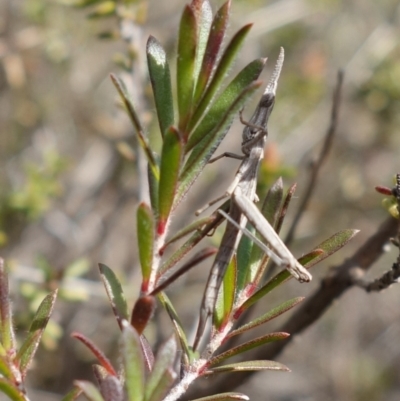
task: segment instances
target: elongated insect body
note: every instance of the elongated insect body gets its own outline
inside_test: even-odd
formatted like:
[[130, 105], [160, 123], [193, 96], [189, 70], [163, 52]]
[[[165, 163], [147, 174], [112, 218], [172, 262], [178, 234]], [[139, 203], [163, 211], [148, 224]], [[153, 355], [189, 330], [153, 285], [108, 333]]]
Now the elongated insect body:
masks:
[[[228, 188], [224, 196], [217, 198], [217, 202], [225, 197], [232, 197], [226, 229], [209, 275], [208, 280], [202, 302], [198, 328], [193, 348], [197, 349], [205, 328], [207, 320], [213, 313], [218, 293], [226, 270], [236, 250], [248, 219], [269, 243], [279, 265], [285, 266], [295, 278], [302, 282], [311, 280], [311, 276], [305, 268], [300, 265], [254, 204], [258, 199], [256, 194], [257, 176], [260, 164], [264, 156], [264, 150], [267, 134], [266, 126], [274, 105], [277, 85], [284, 59], [284, 52], [282, 47], [280, 52], [274, 71], [255, 111], [249, 122], [240, 121], [245, 125], [242, 136], [242, 151], [244, 156], [235, 156], [243, 160], [232, 183]], [[214, 200], [209, 205], [215, 204]], [[233, 154], [225, 154], [229, 157]]]

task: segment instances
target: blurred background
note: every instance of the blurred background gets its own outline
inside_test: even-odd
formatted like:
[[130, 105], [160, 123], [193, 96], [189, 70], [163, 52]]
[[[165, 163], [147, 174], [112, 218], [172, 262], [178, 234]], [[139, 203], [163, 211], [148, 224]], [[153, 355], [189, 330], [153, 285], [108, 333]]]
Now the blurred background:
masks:
[[[123, 283], [130, 306], [138, 295], [140, 279], [135, 232], [135, 215], [141, 181], [134, 166], [137, 156], [126, 150], [120, 142], [133, 136], [129, 121], [117, 106], [117, 96], [108, 74], [122, 74], [128, 45], [118, 37], [116, 20], [87, 18], [92, 10], [68, 7], [68, 1], [40, 0], [1, 0], [0, 5], [0, 221], [0, 253], [9, 266], [16, 326], [22, 335], [27, 331], [32, 314], [45, 294], [57, 286], [62, 290], [29, 379], [32, 400], [57, 400], [71, 388], [73, 379], [91, 379], [92, 356], [68, 334], [75, 330], [86, 334], [111, 357], [116, 356], [118, 329], [98, 276], [97, 263], [105, 263], [117, 272]], [[310, 204], [300, 224], [292, 251], [299, 256], [342, 228], [356, 228], [362, 230], [352, 242], [317, 268], [311, 285], [285, 284], [286, 292], [268, 297], [269, 308], [290, 297], [310, 295], [331, 267], [339, 264], [372, 235], [388, 215], [381, 205], [382, 197], [373, 190], [376, 185], [392, 186], [394, 174], [399, 172], [400, 124], [400, 2], [393, 0], [312, 0], [246, 1], [232, 0], [230, 35], [246, 23], [255, 23], [231, 75], [255, 58], [269, 56], [268, 68], [262, 78], [267, 79], [281, 46], [285, 47], [286, 59], [280, 82], [275, 108], [270, 120], [268, 144], [260, 178], [261, 197], [274, 178], [282, 174], [286, 187], [295, 182], [299, 183], [283, 233], [300, 202], [308, 178], [310, 162], [317, 156], [329, 123], [331, 102], [338, 68], [346, 70], [339, 124], [334, 143]], [[285, 401], [290, 400], [392, 401], [400, 399], [400, 307], [400, 290], [395, 287], [374, 295], [353, 287], [315, 325], [296, 338], [278, 359], [292, 369], [292, 373], [260, 373], [238, 390], [257, 400]], [[138, 110], [152, 140], [157, 143], [155, 112], [145, 68], [145, 44], [150, 34], [158, 38], [171, 57], [173, 71], [177, 29], [184, 2], [149, 0], [133, 49], [138, 64], [131, 85]], [[222, 193], [229, 184], [239, 161], [224, 160], [208, 167], [176, 214], [175, 228], [192, 221], [194, 210]], [[204, 264], [172, 286], [170, 295], [189, 333], [193, 330], [209, 264]], [[173, 329], [160, 307], [147, 333], [154, 345], [170, 334]], [[240, 147], [241, 125], [236, 120], [219, 151], [237, 151]], [[369, 273], [370, 279], [389, 269], [397, 255], [391, 248]], [[244, 112], [249, 118], [256, 104], [257, 98]], [[223, 1], [211, 1], [215, 13]], [[209, 241], [217, 243], [220, 231]]]

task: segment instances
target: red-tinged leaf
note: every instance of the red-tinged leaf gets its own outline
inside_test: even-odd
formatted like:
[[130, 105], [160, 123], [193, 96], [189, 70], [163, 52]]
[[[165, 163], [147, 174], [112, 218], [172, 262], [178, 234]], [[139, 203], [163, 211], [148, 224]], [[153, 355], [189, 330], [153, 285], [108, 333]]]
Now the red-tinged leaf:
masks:
[[99, 263], [100, 276], [102, 280], [112, 308], [115, 317], [116, 317], [119, 326], [122, 330], [122, 320], [127, 320], [129, 316], [128, 312], [128, 308], [121, 284], [113, 271], [107, 266], [101, 263]]
[[[194, 129], [202, 117], [208, 118], [208, 111], [216, 94], [221, 89], [222, 82], [225, 78], [227, 73], [231, 67], [252, 25], [250, 24], [240, 29], [231, 40], [223, 54], [215, 72], [207, 88], [190, 121], [190, 132]], [[190, 138], [191, 146], [186, 148], [186, 153], [202, 139], [198, 137], [196, 141], [191, 140]]]
[[198, 78], [202, 63], [202, 62], [206, 48], [210, 29], [212, 22], [213, 17], [212, 10], [211, 6], [208, 0], [199, 2], [194, 1], [189, 5], [193, 10], [197, 23], [198, 30], [197, 35], [197, 51], [195, 63], [195, 69], [194, 76]]
[[74, 385], [79, 388], [89, 401], [105, 401], [100, 392], [93, 383], [86, 381], [74, 381]]
[[105, 400], [106, 401], [124, 401], [125, 399], [124, 389], [123, 385], [119, 379], [113, 376], [109, 375], [101, 382], [100, 387], [101, 393]]
[[191, 356], [192, 356], [187, 338], [182, 325], [178, 316], [171, 302], [165, 293], [162, 292], [158, 294], [159, 301], [160, 300], [167, 312], [171, 320], [182, 349], [186, 356], [188, 361], [191, 360]]
[[199, 230], [206, 225], [210, 223], [214, 220], [215, 220], [215, 215], [211, 215], [197, 220], [180, 230], [170, 238], [168, 238], [163, 249], [160, 252], [162, 253], [168, 245], [184, 237], [194, 231]]
[[174, 273], [168, 277], [163, 280], [163, 276], [159, 278], [160, 284], [157, 283], [157, 287], [151, 292], [151, 295], [156, 295], [167, 288], [171, 284], [177, 279], [194, 267], [198, 265], [206, 259], [213, 255], [217, 253], [217, 249], [215, 248], [208, 247], [199, 251], [188, 261], [182, 266]]
[[182, 159], [183, 145], [181, 135], [172, 127], [170, 127], [165, 134], [162, 151], [160, 169], [159, 198], [159, 205], [158, 210], [159, 214], [158, 219], [158, 226], [157, 231], [159, 235], [164, 234], [169, 216], [172, 209], [177, 190], [178, 181]]
[[142, 284], [142, 291], [147, 292], [148, 283], [151, 275], [153, 262], [155, 228], [154, 217], [152, 211], [148, 205], [142, 202], [138, 207], [137, 212], [137, 232], [139, 256], [142, 272], [143, 283]]
[[[218, 97], [212, 105], [207, 111], [206, 117], [200, 122], [191, 135], [185, 149], [185, 153], [187, 153], [199, 144], [208, 136], [212, 137], [217, 136], [221, 128], [219, 127], [226, 116], [227, 112], [232, 108], [235, 110], [229, 120], [228, 128], [231, 124], [234, 116], [243, 106], [248, 97], [259, 87], [261, 83], [257, 84], [248, 96], [244, 96], [258, 78], [265, 64], [265, 59], [257, 59], [246, 66], [229, 84]], [[190, 157], [185, 168], [186, 170], [191, 164]], [[239, 107], [234, 107], [236, 103], [240, 103]]]
[[127, 91], [123, 82], [114, 74], [110, 74], [111, 79], [119, 94], [134, 127], [138, 138], [138, 141], [144, 152], [155, 179], [159, 181], [159, 169], [151, 149], [144, 134], [144, 129], [137, 114], [132, 101]]
[[141, 335], [140, 338], [143, 356], [147, 372], [151, 372], [152, 368], [153, 370], [154, 360], [155, 360], [153, 352], [150, 345], [148, 341], [144, 335]]
[[[164, 275], [167, 271], [173, 267], [180, 261], [205, 237], [212, 231], [216, 229], [224, 220], [222, 216], [216, 212], [211, 216], [212, 220], [202, 229], [197, 231], [164, 263], [159, 270], [159, 276]], [[221, 210], [227, 211], [229, 207], [229, 201], [220, 207]]]
[[146, 327], [148, 322], [153, 315], [156, 306], [156, 302], [154, 296], [148, 295], [139, 298], [136, 302], [133, 309], [131, 319], [131, 324], [135, 329], [140, 336]]
[[217, 12], [213, 21], [209, 34], [208, 40], [199, 74], [199, 77], [196, 86], [194, 98], [195, 105], [201, 97], [211, 77], [211, 73], [215, 70], [215, 66], [223, 40], [225, 36], [227, 26], [229, 17], [229, 12], [231, 1], [227, 1]]
[[384, 186], [376, 186], [375, 189], [378, 193], [388, 196], [392, 196], [393, 194], [392, 189], [389, 188]]
[[290, 336], [288, 333], [280, 332], [270, 333], [247, 342], [236, 347], [230, 349], [210, 359], [208, 366], [213, 366], [218, 364], [224, 360], [252, 349], [263, 345], [268, 343], [285, 339]]
[[0, 393], [4, 393], [5, 395], [9, 397], [10, 400], [15, 401], [27, 401], [27, 399], [23, 393], [19, 389], [6, 379], [2, 377], [0, 377]]
[[71, 333], [71, 337], [75, 338], [82, 342], [95, 356], [101, 365], [109, 374], [117, 377], [118, 376], [111, 363], [109, 360], [99, 348], [90, 340], [85, 336], [82, 334], [76, 332], [72, 332], [74, 333]]
[[158, 118], [161, 133], [162, 137], [167, 129], [174, 124], [174, 115], [173, 100], [171, 84], [170, 70], [167, 60], [166, 54], [160, 43], [151, 35], [148, 40], [146, 49], [148, 66], [149, 73], [153, 91]]
[[217, 299], [213, 322], [215, 329], [220, 330], [229, 320], [235, 298], [235, 293], [237, 277], [237, 261], [236, 256], [234, 256], [228, 266], [226, 272], [224, 276], [223, 282], [220, 288]]
[[237, 329], [230, 332], [227, 337], [228, 338], [241, 334], [252, 329], [268, 322], [284, 313], [303, 301], [304, 297], [298, 297], [287, 301], [278, 306], [279, 307], [274, 308], [265, 314], [254, 320], [242, 326]]
[[[308, 269], [326, 258], [336, 252], [348, 243], [360, 231], [355, 229], [348, 229], [337, 232], [329, 238], [321, 243], [313, 249], [319, 253], [315, 258], [311, 260], [303, 261], [303, 257], [299, 259], [299, 262]], [[308, 257], [306, 254], [304, 258]], [[323, 253], [321, 254], [321, 250]]]
[[195, 63], [197, 47], [197, 30], [198, 30], [196, 18], [192, 8], [187, 5], [184, 10], [180, 22], [178, 46], [177, 61], [177, 81], [179, 120], [179, 129], [183, 132], [185, 132], [186, 125], [189, 120], [193, 103], [193, 95], [195, 80], [194, 71], [195, 73]]
[[256, 360], [252, 361], [247, 361], [230, 364], [216, 367], [206, 373], [209, 374], [219, 373], [226, 372], [232, 372], [255, 371], [271, 370], [276, 371], [284, 371], [289, 372], [290, 370], [288, 367], [278, 362], [266, 360]]
[[175, 207], [181, 201], [191, 186], [195, 181], [208, 162], [218, 146], [225, 136], [235, 116], [243, 106], [246, 100], [259, 88], [260, 84], [259, 82], [253, 82], [241, 92], [233, 102], [225, 104], [225, 108], [220, 110], [223, 114], [216, 123], [216, 126], [208, 127], [212, 130], [209, 135], [205, 135], [199, 144], [194, 148], [185, 165], [181, 175], [178, 197], [175, 203]]
[[76, 387], [71, 390], [63, 397], [61, 401], [75, 401], [82, 393], [82, 389]]
[[34, 317], [29, 330], [29, 334], [21, 346], [17, 354], [16, 358], [19, 363], [19, 368], [23, 378], [25, 377], [27, 370], [33, 358], [38, 346], [44, 330], [51, 316], [57, 296], [58, 290], [54, 290], [51, 294], [47, 295], [41, 303]]
[[4, 260], [0, 257], [0, 321], [1, 339], [2, 345], [6, 352], [10, 351], [14, 351], [16, 346], [15, 340], [15, 336], [12, 323], [12, 314], [9, 293], [9, 289], [8, 276], [6, 272], [4, 264]]
[[200, 398], [191, 401], [248, 401], [249, 397], [243, 394], [239, 393], [232, 392], [228, 392], [226, 393], [222, 393], [209, 396]]
[[125, 383], [127, 390], [129, 401], [142, 401], [144, 398], [145, 374], [145, 366], [142, 351], [140, 340], [138, 333], [125, 321], [122, 338], [122, 353], [124, 361], [125, 373]]
[[169, 389], [173, 382], [176, 376], [173, 370], [174, 365], [177, 355], [177, 346], [175, 336], [171, 336], [159, 349], [154, 365], [153, 369], [147, 381], [145, 391], [145, 401], [155, 401], [163, 399], [163, 397]]

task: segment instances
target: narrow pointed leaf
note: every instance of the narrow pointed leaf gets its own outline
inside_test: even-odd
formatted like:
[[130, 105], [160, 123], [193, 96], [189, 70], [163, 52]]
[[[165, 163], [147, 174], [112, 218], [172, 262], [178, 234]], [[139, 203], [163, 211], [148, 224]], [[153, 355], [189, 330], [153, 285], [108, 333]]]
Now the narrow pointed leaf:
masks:
[[133, 125], [136, 131], [139, 143], [143, 150], [146, 156], [149, 166], [152, 170], [154, 176], [158, 181], [159, 177], [159, 171], [158, 166], [155, 159], [152, 151], [144, 135], [144, 129], [140, 121], [135, 109], [132, 101], [122, 81], [118, 77], [111, 73], [110, 77], [120, 96], [127, 111]]
[[174, 115], [173, 100], [171, 84], [170, 70], [167, 60], [166, 54], [160, 43], [151, 35], [148, 40], [146, 49], [148, 66], [155, 102], [158, 118], [161, 133], [162, 137], [167, 129], [174, 124]]
[[144, 398], [145, 369], [139, 334], [125, 321], [126, 324], [123, 330], [122, 341], [122, 345], [125, 370], [125, 382], [129, 401], [142, 401]]
[[290, 336], [288, 333], [280, 332], [270, 333], [252, 340], [233, 348], [226, 351], [210, 359], [209, 366], [212, 366], [218, 364], [224, 360], [252, 349], [268, 343], [285, 339]]
[[[305, 267], [309, 268], [313, 266], [326, 258], [336, 252], [348, 243], [354, 236], [358, 234], [359, 230], [353, 229], [348, 229], [337, 232], [329, 238], [313, 249], [316, 250], [322, 250], [324, 254], [320, 254], [315, 258], [304, 263]], [[303, 264], [303, 257], [299, 259], [299, 263]]]
[[109, 374], [117, 377], [117, 374], [112, 365], [110, 361], [100, 349], [90, 340], [85, 336], [79, 333], [75, 332], [71, 333], [71, 338], [75, 338], [83, 343], [95, 356], [98, 360], [101, 365], [108, 373]]
[[[151, 169], [149, 164], [148, 163], [147, 172], [149, 187], [149, 191], [151, 207], [156, 217], [159, 213], [158, 211], [159, 201], [158, 197], [159, 191], [159, 175], [156, 177], [154, 174], [153, 170]], [[159, 162], [159, 160], [156, 161]]]
[[0, 356], [0, 376], [2, 376], [8, 379], [11, 379], [13, 376], [12, 372], [10, 368], [9, 363], [6, 358], [5, 356]]
[[[244, 94], [243, 92], [256, 80], [257, 80], [265, 64], [265, 59], [257, 59], [249, 64], [243, 69], [239, 73], [229, 84], [218, 97], [209, 109], [206, 116], [192, 133], [186, 146], [185, 152], [187, 153], [191, 150], [203, 140], [205, 136], [212, 136], [216, 135], [215, 131], [215, 127], [220, 125], [227, 113], [233, 106]], [[239, 111], [244, 102], [244, 100], [238, 108]], [[228, 126], [231, 124], [233, 117], [229, 122]]]
[[151, 346], [148, 341], [144, 335], [141, 335], [140, 338], [143, 356], [147, 372], [149, 372], [153, 369], [154, 361], [155, 360], [153, 352], [151, 348]]
[[[335, 234], [327, 240], [318, 245], [314, 250], [300, 258], [299, 258], [298, 262], [308, 269], [337, 251], [349, 242], [360, 230], [347, 229], [339, 232]], [[238, 313], [242, 313], [242, 311], [248, 308], [281, 284], [292, 277], [288, 271], [284, 270], [279, 273], [271, 279], [245, 302], [240, 308]]]
[[152, 211], [148, 205], [142, 202], [138, 207], [137, 212], [137, 232], [139, 255], [143, 279], [142, 290], [146, 290], [152, 269], [154, 246], [154, 234], [155, 230], [154, 217]]
[[[223, 81], [232, 65], [252, 25], [250, 24], [240, 29], [235, 35], [230, 42], [223, 54], [215, 72], [205, 92], [190, 121], [190, 131], [192, 131], [200, 120], [210, 108], [210, 106], [216, 94], [220, 89]], [[196, 145], [196, 141], [191, 140], [191, 145], [187, 148], [187, 152]]]
[[231, 372], [256, 371], [268, 370], [281, 371], [291, 371], [288, 367], [278, 362], [266, 360], [256, 360], [252, 361], [247, 361], [230, 364], [216, 367], [211, 370], [210, 373]]
[[192, 105], [195, 80], [194, 74], [197, 43], [197, 24], [195, 15], [192, 8], [187, 5], [184, 10], [181, 19], [179, 31], [179, 35], [177, 61], [177, 82], [179, 118], [179, 128], [183, 133], [190, 117]]
[[189, 361], [191, 358], [191, 353], [188, 341], [182, 325], [178, 316], [171, 302], [165, 293], [162, 292], [157, 295], [166, 310], [172, 322], [177, 336], [180, 342], [181, 347], [183, 351], [184, 351]]
[[236, 256], [234, 256], [228, 266], [224, 277], [222, 286], [220, 288], [217, 300], [216, 307], [214, 314], [214, 325], [216, 329], [220, 329], [226, 324], [229, 319], [232, 309], [235, 298], [235, 293], [237, 277], [237, 261]]
[[229, 392], [225, 393], [222, 393], [209, 396], [200, 398], [191, 401], [248, 401], [249, 397], [241, 393]]
[[125, 401], [125, 396], [123, 384], [119, 379], [113, 376], [108, 375], [101, 383], [99, 387], [100, 387], [101, 393], [106, 401]]
[[[197, 231], [166, 261], [164, 262], [159, 270], [159, 276], [163, 275], [166, 272], [173, 267], [180, 261], [205, 237], [212, 231], [216, 229], [223, 221], [223, 217], [219, 213], [215, 212], [211, 217], [214, 218], [202, 229]], [[220, 209], [227, 211], [229, 207], [229, 201], [222, 205]]]
[[171, 336], [160, 348], [157, 354], [153, 369], [147, 381], [145, 391], [145, 400], [148, 401], [157, 400], [157, 399], [161, 400], [172, 384], [174, 377], [173, 370], [172, 370], [177, 354], [177, 344], [174, 336]]
[[110, 301], [111, 306], [114, 314], [121, 329], [122, 329], [122, 320], [129, 320], [128, 308], [125, 296], [121, 285], [118, 279], [113, 271], [107, 266], [105, 264], [99, 263], [99, 269], [101, 278], [105, 287], [106, 292]]
[[304, 297], [298, 297], [287, 301], [278, 306], [279, 307], [274, 308], [265, 314], [254, 320], [242, 326], [237, 329], [230, 332], [227, 337], [228, 338], [238, 335], [250, 330], [263, 324], [279, 316], [292, 308], [302, 301], [303, 301]]
[[204, 1], [193, 1], [190, 5], [194, 13], [197, 23], [198, 32], [197, 37], [197, 51], [195, 63], [195, 67], [194, 76], [198, 78], [201, 68], [203, 59], [207, 44], [209, 33], [213, 18], [211, 5], [208, 0]]
[[158, 209], [159, 215], [157, 234], [164, 234], [169, 215], [171, 211], [176, 193], [182, 158], [183, 145], [181, 135], [172, 127], [170, 127], [165, 134], [162, 151], [160, 169], [159, 198], [159, 205]]
[[71, 390], [63, 397], [61, 401], [75, 401], [82, 393], [82, 389], [76, 387]]
[[[253, 242], [247, 235], [243, 235], [240, 240], [237, 252], [238, 268], [237, 288], [236, 293], [239, 294], [245, 287], [248, 283], [249, 272], [248, 272], [250, 260], [252, 253], [253, 246]], [[251, 224], [247, 224], [246, 228], [252, 233], [255, 234], [255, 229]]]
[[21, 346], [17, 354], [17, 360], [19, 361], [20, 371], [24, 378], [29, 365], [33, 358], [38, 346], [44, 330], [50, 318], [57, 296], [58, 290], [55, 290], [44, 298], [35, 314], [29, 330], [29, 334]]
[[209, 81], [211, 74], [214, 70], [218, 55], [225, 35], [229, 16], [229, 11], [231, 2], [227, 1], [218, 11], [216, 14], [211, 27], [202, 63], [199, 73], [195, 91], [194, 101], [195, 105], [201, 97]]
[[15, 342], [15, 336], [12, 323], [12, 316], [10, 298], [9, 293], [9, 289], [8, 276], [6, 272], [4, 264], [4, 260], [0, 257], [0, 321], [1, 339], [2, 345], [6, 351], [15, 350], [16, 345]]
[[[283, 199], [283, 183], [281, 178], [279, 178], [268, 192], [261, 209], [262, 214], [275, 230], [278, 222], [280, 212]], [[257, 246], [253, 246], [252, 253], [248, 270], [249, 273], [248, 278], [248, 282], [253, 282], [257, 286], [263, 275], [264, 270], [269, 258], [261, 248]], [[261, 236], [257, 233], [257, 237], [262, 240]]]
[[210, 135], [205, 136], [192, 152], [184, 167], [181, 177], [181, 183], [179, 187], [178, 198], [176, 204], [180, 202], [189, 189], [206, 165], [218, 146], [225, 136], [229, 129], [234, 117], [243, 106], [247, 99], [257, 90], [261, 83], [255, 82], [243, 90], [233, 103], [228, 106], [219, 122], [212, 129]]
[[26, 397], [21, 393], [19, 389], [6, 379], [1, 377], [0, 378], [0, 393], [4, 393], [5, 395], [9, 397], [10, 400], [15, 401], [26, 401]]
[[100, 392], [94, 384], [90, 382], [86, 381], [74, 381], [74, 385], [77, 386], [90, 401], [104, 401], [104, 400]]

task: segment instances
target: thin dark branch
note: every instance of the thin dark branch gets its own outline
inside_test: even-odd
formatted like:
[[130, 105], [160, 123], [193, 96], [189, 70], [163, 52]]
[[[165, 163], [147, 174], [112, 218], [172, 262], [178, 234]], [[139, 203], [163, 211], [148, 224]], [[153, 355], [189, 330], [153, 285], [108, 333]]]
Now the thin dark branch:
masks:
[[[333, 302], [349, 289], [355, 286], [356, 278], [362, 276], [384, 252], [384, 246], [389, 240], [393, 236], [397, 234], [397, 221], [392, 218], [388, 218], [380, 227], [377, 232], [366, 241], [351, 258], [347, 259], [344, 263], [331, 270], [332, 274], [321, 282], [320, 288], [301, 305], [292, 316], [278, 331], [288, 332], [292, 335], [286, 340], [273, 343], [266, 348], [252, 350], [246, 353], [246, 360], [260, 359], [267, 360], [275, 359], [292, 340], [295, 336], [310, 326], [320, 318], [327, 310]], [[234, 390], [232, 386], [237, 387], [241, 385], [251, 377], [254, 372], [244, 372], [239, 375], [236, 373], [231, 377], [224, 376], [223, 378], [207, 383], [207, 388], [193, 388], [186, 395], [185, 399], [196, 398], [211, 394]]]
[[322, 166], [326, 159], [332, 146], [334, 136], [337, 127], [338, 115], [340, 103], [342, 86], [344, 74], [342, 70], [338, 71], [336, 88], [334, 92], [331, 113], [330, 124], [326, 134], [323, 146], [320, 154], [318, 158], [312, 166], [310, 178], [307, 188], [297, 213], [295, 217], [285, 240], [285, 243], [288, 244], [294, 239], [295, 231], [303, 214], [307, 207], [309, 201], [316, 186], [318, 175]]

